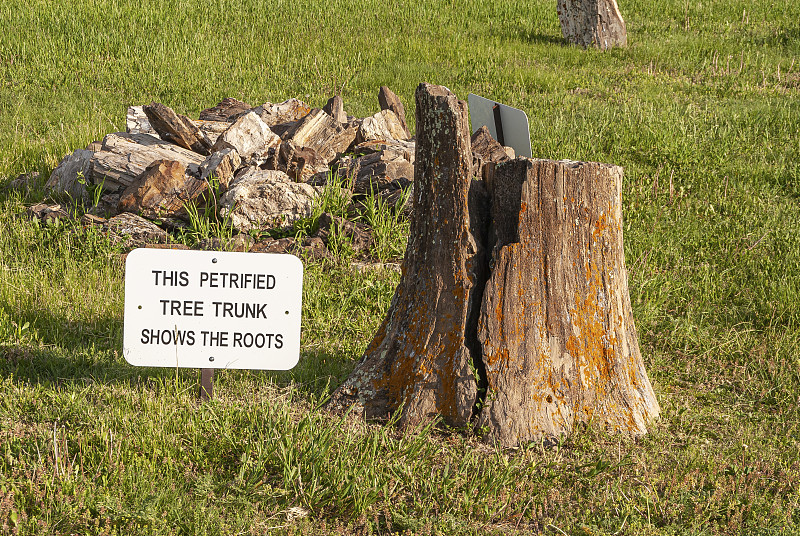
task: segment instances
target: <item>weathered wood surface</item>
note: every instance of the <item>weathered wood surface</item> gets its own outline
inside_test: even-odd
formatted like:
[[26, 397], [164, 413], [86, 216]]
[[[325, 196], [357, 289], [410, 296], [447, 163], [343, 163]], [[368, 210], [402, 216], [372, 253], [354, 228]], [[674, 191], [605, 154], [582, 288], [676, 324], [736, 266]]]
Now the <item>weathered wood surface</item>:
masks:
[[616, 0], [557, 0], [557, 11], [564, 37], [569, 43], [580, 45], [584, 47], [593, 47], [605, 50], [614, 47], [627, 47], [627, 37], [626, 26], [619, 9]]
[[359, 127], [356, 139], [356, 143], [360, 144], [364, 142], [377, 141], [404, 140], [408, 138], [408, 132], [394, 111], [386, 109], [371, 116], [364, 118]]
[[468, 134], [466, 106], [442, 87], [422, 85], [417, 92], [417, 147], [411, 228], [401, 279], [384, 322], [350, 377], [335, 391], [331, 403], [334, 408], [354, 407], [368, 418], [385, 417], [401, 409], [400, 424], [414, 425], [440, 415], [448, 425], [475, 424], [487, 440], [507, 447], [569, 433], [579, 421], [638, 435], [646, 432], [646, 424], [660, 412], [641, 358], [629, 298], [623, 248], [621, 200], [622, 168], [605, 164], [520, 158], [511, 161], [494, 140], [482, 138], [476, 159], [503, 160], [495, 169], [490, 183], [473, 178], [473, 152]]
[[143, 110], [147, 116], [151, 126], [159, 135], [163, 139], [203, 155], [210, 155], [212, 145], [209, 139], [193, 121], [187, 117], [176, 113], [170, 108], [160, 103], [152, 102], [151, 104], [143, 106]]
[[399, 97], [386, 86], [381, 86], [378, 95], [378, 100], [382, 110], [390, 110], [394, 112], [398, 119], [404, 130], [404, 134], [402, 139], [409, 139], [411, 136], [406, 120], [405, 109]]
[[244, 114], [251, 110], [252, 106], [235, 98], [227, 97], [218, 103], [213, 107], [205, 109], [199, 114], [199, 119], [205, 121], [232, 122], [236, 120], [239, 116]]
[[477, 385], [471, 370], [477, 345], [466, 340], [471, 336], [476, 344], [475, 333], [468, 333], [476, 312], [476, 292], [482, 285], [480, 270], [484, 263], [480, 236], [477, 240], [473, 233], [484, 225], [470, 220], [470, 199], [488, 201], [478, 194], [480, 184], [472, 181], [469, 127], [467, 105], [443, 87], [421, 84], [416, 91], [417, 111], [417, 162], [410, 237], [406, 252], [402, 277], [385, 320], [352, 375], [333, 394], [331, 405], [336, 409], [354, 405], [369, 418], [387, 416], [402, 406], [401, 424], [411, 426], [440, 415], [451, 425], [462, 426], [470, 421], [477, 394]]
[[344, 127], [328, 113], [321, 109], [314, 109], [292, 127], [283, 137], [287, 141], [291, 142], [295, 147], [304, 147], [312, 149], [328, 164], [339, 155], [348, 149], [356, 137], [356, 129], [352, 127]]
[[658, 415], [659, 409], [642, 361], [630, 305], [623, 248], [621, 198], [622, 168], [605, 164], [563, 161], [519, 159], [498, 165], [495, 171], [493, 188], [491, 248], [493, 269], [483, 296], [479, 324], [479, 335], [489, 388], [476, 426], [488, 429], [488, 438], [507, 446], [543, 437], [552, 437], [571, 432], [576, 422], [587, 422], [616, 431], [645, 434], [647, 422]]
[[173, 160], [181, 162], [188, 168], [190, 174], [196, 174], [199, 166], [205, 158], [195, 152], [146, 134], [112, 133], [103, 138], [102, 150], [94, 153], [91, 159], [90, 183], [98, 185], [103, 184], [103, 188], [113, 193], [119, 193], [133, 183], [151, 163], [157, 160]]
[[343, 99], [338, 94], [328, 100], [326, 104], [323, 108], [323, 110], [334, 118], [338, 122], [343, 124], [348, 122], [348, 118], [344, 108]]
[[495, 166], [500, 163], [510, 159], [504, 147], [492, 137], [487, 127], [484, 125], [473, 134], [471, 140], [473, 156], [473, 162], [475, 174], [483, 179], [487, 185], [491, 186]]
[[388, 149], [383, 151], [369, 154], [360, 157], [342, 160], [337, 170], [340, 179], [357, 194], [365, 194], [376, 193], [384, 189], [392, 183], [398, 180], [403, 180], [409, 183], [414, 180], [414, 167], [406, 157], [405, 152]]
[[213, 146], [212, 152], [217, 152], [226, 149], [235, 149], [239, 155], [245, 161], [255, 156], [257, 157], [262, 155], [272, 148], [276, 148], [281, 142], [281, 138], [273, 132], [265, 122], [254, 112], [247, 112], [234, 121], [224, 132], [220, 134]]
[[119, 212], [130, 212], [138, 214], [146, 218], [155, 219], [166, 217], [187, 217], [186, 205], [205, 206], [205, 195], [208, 189], [208, 182], [189, 175], [185, 165], [179, 161], [157, 160], [149, 165], [141, 175], [122, 193], [118, 207]]

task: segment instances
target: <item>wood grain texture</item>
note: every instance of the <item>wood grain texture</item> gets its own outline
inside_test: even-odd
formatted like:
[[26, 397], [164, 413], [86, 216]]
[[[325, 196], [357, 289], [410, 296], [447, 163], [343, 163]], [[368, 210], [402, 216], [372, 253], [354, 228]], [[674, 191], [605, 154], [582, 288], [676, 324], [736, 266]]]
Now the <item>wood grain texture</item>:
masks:
[[638, 435], [646, 432], [646, 423], [659, 414], [659, 407], [644, 368], [630, 305], [623, 248], [621, 198], [622, 168], [605, 164], [520, 158], [497, 166], [494, 177], [491, 236], [493, 269], [484, 293], [478, 328], [489, 388], [476, 425], [487, 430], [487, 439], [509, 446], [571, 432], [578, 421]]
[[614, 47], [627, 47], [627, 37], [626, 26], [618, 6], [616, 0], [557, 0], [557, 11], [564, 38], [570, 43], [586, 47], [593, 47], [605, 50]]
[[482, 242], [472, 232], [482, 226], [470, 221], [469, 199], [486, 202], [471, 177], [471, 154], [467, 105], [443, 87], [421, 84], [416, 91], [417, 115], [417, 160], [411, 229], [401, 279], [384, 322], [352, 374], [332, 396], [332, 407], [345, 408], [355, 404], [368, 418], [386, 417], [402, 407], [401, 424], [412, 426], [440, 415], [450, 425], [463, 426], [470, 421], [477, 394], [477, 382], [471, 370], [474, 357], [467, 341], [469, 325], [475, 323], [469, 318], [477, 313], [475, 294], [482, 286], [477, 273], [484, 264]]

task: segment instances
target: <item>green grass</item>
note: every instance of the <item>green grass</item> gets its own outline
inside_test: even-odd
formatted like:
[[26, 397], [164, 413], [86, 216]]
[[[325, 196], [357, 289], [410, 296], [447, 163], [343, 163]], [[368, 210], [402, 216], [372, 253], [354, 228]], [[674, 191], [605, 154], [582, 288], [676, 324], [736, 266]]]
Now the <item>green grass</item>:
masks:
[[[800, 0], [621, 1], [630, 47], [605, 53], [563, 46], [553, 1], [406, 0], [380, 6], [359, 0], [281, 0], [265, 6], [252, 1], [121, 0], [117, 2], [10, 0], [0, 5], [0, 534], [382, 534], [406, 532], [422, 534], [800, 534], [800, 81]], [[39, 226], [24, 219], [24, 206], [44, 197], [40, 190], [23, 196], [1, 189], [16, 174], [37, 169], [46, 176], [65, 154], [123, 126], [126, 106], [158, 100], [190, 116], [230, 95], [255, 105], [297, 96], [319, 107], [338, 89], [351, 115], [376, 113], [378, 86], [387, 85], [400, 95], [413, 126], [413, 90], [423, 81], [446, 85], [463, 99], [471, 91], [523, 109], [529, 114], [534, 156], [602, 161], [624, 166], [625, 247], [631, 297], [642, 351], [663, 415], [639, 441], [583, 427], [556, 447], [497, 452], [478, 443], [470, 433], [433, 427], [408, 432], [330, 415], [318, 407], [332, 388], [345, 378], [382, 320], [399, 277], [392, 270], [358, 273], [348, 257], [305, 264], [302, 358], [295, 370], [279, 373], [231, 371], [216, 375], [216, 400], [202, 405], [196, 399], [197, 371], [132, 368], [121, 357], [123, 276], [119, 249], [98, 233], [75, 225]], [[388, 259], [402, 250], [404, 228], [379, 209], [368, 215], [380, 230], [379, 255]], [[330, 197], [328, 209], [342, 211], [345, 205]]]

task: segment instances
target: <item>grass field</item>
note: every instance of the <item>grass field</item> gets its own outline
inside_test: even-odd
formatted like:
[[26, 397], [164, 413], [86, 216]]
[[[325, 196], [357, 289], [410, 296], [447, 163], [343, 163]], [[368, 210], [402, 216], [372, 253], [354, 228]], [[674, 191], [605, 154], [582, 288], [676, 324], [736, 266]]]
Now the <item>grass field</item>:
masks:
[[[605, 53], [563, 46], [552, 0], [398, 0], [379, 5], [362, 0], [190, 1], [7, 0], [0, 5], [0, 534], [576, 534], [800, 534], [800, 0], [619, 1], [628, 26], [629, 48]], [[413, 91], [422, 81], [446, 85], [463, 99], [471, 91], [526, 110], [530, 118], [533, 152], [536, 157], [602, 161], [624, 166], [625, 249], [632, 302], [645, 363], [663, 412], [647, 436], [634, 441], [585, 426], [553, 448], [531, 445], [515, 451], [494, 451], [466, 431], [430, 426], [402, 436], [397, 429], [329, 415], [318, 405], [349, 372], [383, 317], [399, 276], [391, 271], [362, 274], [350, 268], [347, 252], [334, 262], [306, 263], [302, 355], [298, 368], [286, 373], [227, 371], [216, 376], [216, 400], [202, 405], [196, 399], [197, 371], [132, 368], [122, 358], [123, 273], [119, 249], [97, 233], [67, 225], [39, 227], [19, 216], [45, 193], [3, 189], [17, 174], [36, 169], [46, 176], [63, 155], [124, 126], [126, 106], [158, 100], [190, 116], [230, 95], [255, 105], [298, 97], [318, 107], [339, 91], [349, 112], [360, 117], [377, 111], [377, 87], [387, 85], [400, 95], [413, 119]]]

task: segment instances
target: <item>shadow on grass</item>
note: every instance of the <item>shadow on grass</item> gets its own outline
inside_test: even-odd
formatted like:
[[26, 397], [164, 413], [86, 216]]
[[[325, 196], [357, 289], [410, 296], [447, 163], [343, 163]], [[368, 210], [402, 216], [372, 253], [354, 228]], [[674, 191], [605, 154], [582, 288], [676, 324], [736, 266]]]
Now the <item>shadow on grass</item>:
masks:
[[551, 46], [555, 45], [558, 46], [566, 47], [569, 45], [562, 36], [557, 36], [549, 34], [545, 34], [537, 32], [527, 31], [523, 29], [519, 29], [516, 36], [519, 39], [530, 43]]
[[[95, 383], [136, 387], [141, 381], [175, 379], [176, 369], [169, 367], [135, 367], [123, 359], [123, 325], [118, 317], [106, 317], [90, 321], [74, 321], [47, 309], [39, 308], [14, 315], [17, 325], [30, 325], [16, 341], [0, 342], [0, 378], [11, 378], [14, 383], [45, 386], [82, 383], [88, 385]], [[267, 383], [283, 387], [290, 387], [310, 397], [318, 398], [325, 395], [346, 377], [353, 365], [351, 360], [334, 351], [322, 349], [302, 349], [299, 362], [293, 369], [286, 371], [238, 370], [217, 370], [217, 379], [224, 382]], [[184, 382], [199, 382], [199, 369], [181, 369], [176, 375]]]

